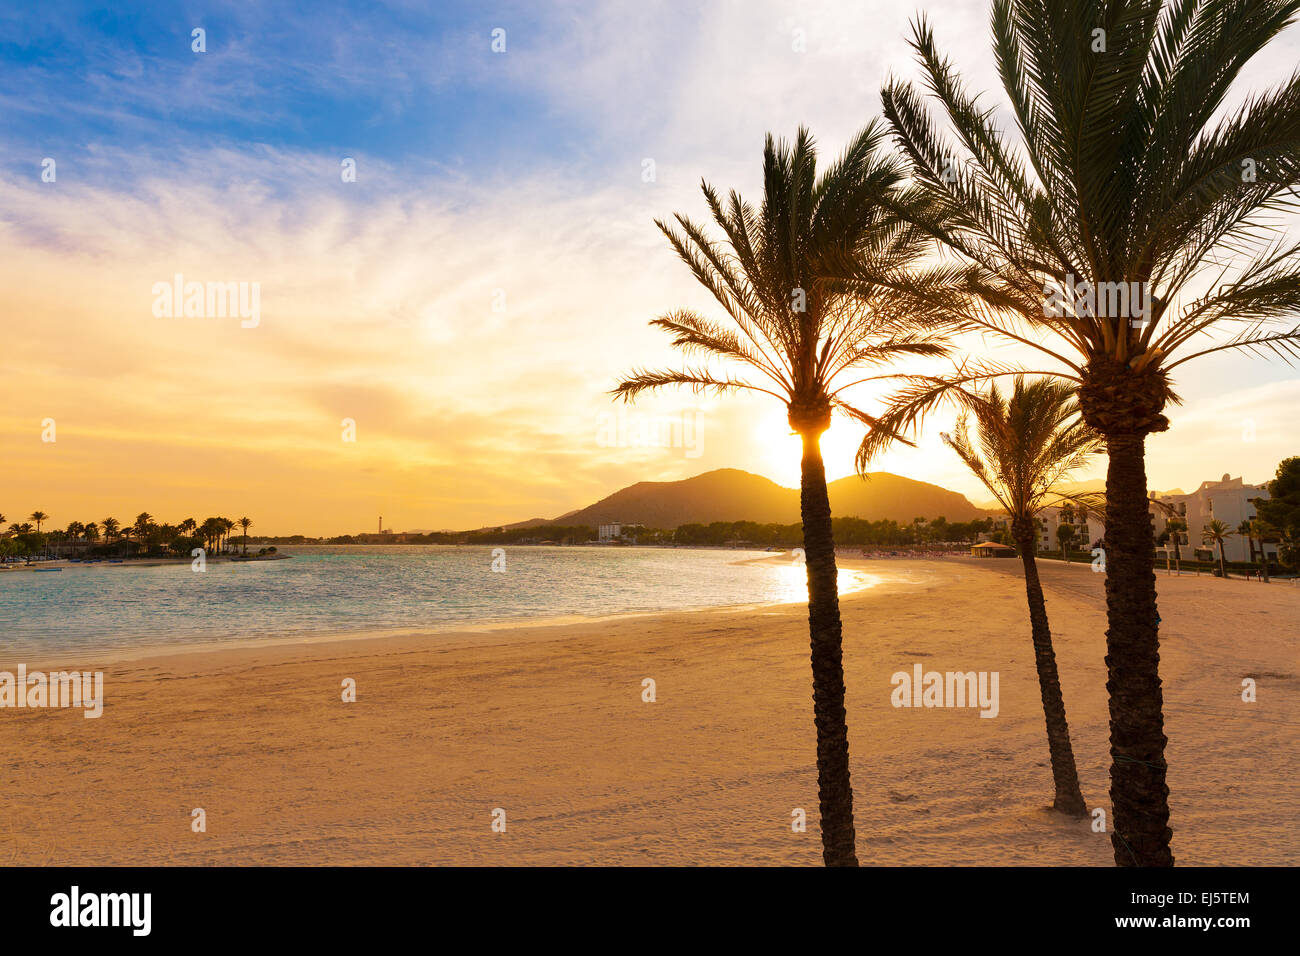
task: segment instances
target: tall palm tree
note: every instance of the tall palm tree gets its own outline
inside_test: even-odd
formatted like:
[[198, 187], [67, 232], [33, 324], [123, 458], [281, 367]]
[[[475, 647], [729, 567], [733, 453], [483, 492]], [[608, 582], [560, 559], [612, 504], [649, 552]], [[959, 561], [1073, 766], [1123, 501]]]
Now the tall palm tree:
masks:
[[[996, 65], [1014, 117], [1015, 134], [1003, 132], [992, 112], [968, 94], [922, 18], [911, 36], [930, 96], [941, 104], [957, 140], [932, 121], [922, 96], [908, 83], [893, 81], [883, 91], [884, 111], [912, 164], [915, 194], [893, 207], [936, 237], [965, 270], [966, 301], [949, 300], [955, 330], [977, 331], [1018, 345], [1077, 388], [1084, 419], [1105, 437], [1107, 449], [1107, 661], [1110, 691], [1112, 843], [1118, 865], [1172, 865], [1153, 549], [1145, 470], [1145, 437], [1168, 428], [1165, 406], [1177, 400], [1170, 377], [1184, 362], [1229, 349], [1300, 355], [1300, 325], [1275, 325], [1300, 308], [1300, 246], [1265, 217], [1293, 200], [1300, 181], [1300, 73], [1215, 119], [1241, 69], [1294, 18], [1299, 0], [994, 0], [991, 18]], [[988, 361], [971, 363], [953, 378], [975, 383], [1009, 371]]]
[[42, 511], [38, 511], [33, 512], [29, 517], [29, 520], [36, 523], [36, 530], [39, 534], [42, 521], [48, 520], [49, 516]]
[[894, 189], [900, 182], [900, 161], [880, 148], [886, 139], [883, 126], [874, 122], [856, 135], [841, 158], [818, 177], [813, 137], [801, 127], [793, 145], [767, 137], [764, 153], [764, 198], [757, 209], [733, 191], [725, 202], [711, 185], [701, 183], [713, 220], [726, 239], [717, 242], [693, 221], [678, 213], [674, 225], [656, 221], [676, 252], [719, 303], [731, 322], [719, 325], [691, 311], [670, 312], [650, 322], [671, 335], [675, 347], [754, 372], [748, 377], [698, 367], [679, 370], [633, 370], [612, 392], [628, 402], [644, 392], [670, 386], [725, 392], [748, 390], [777, 399], [786, 406], [790, 428], [802, 438], [801, 512], [809, 601], [809, 620], [823, 858], [827, 865], [856, 865], [836, 564], [824, 467], [819, 443], [836, 410], [861, 425], [873, 419], [847, 402], [844, 391], [865, 380], [859, 369], [883, 366], [905, 357], [944, 355], [949, 347], [929, 337], [924, 328], [926, 305], [883, 285], [850, 295], [842, 284], [822, 281], [823, 266], [832, 257], [851, 252], [872, 264], [874, 271], [900, 285], [902, 273], [918, 264], [926, 249], [920, 232], [902, 225], [866, 197]]
[[1213, 519], [1206, 524], [1202, 531], [1202, 540], [1206, 543], [1217, 546], [1219, 554], [1219, 563], [1220, 575], [1224, 578], [1228, 578], [1224, 551], [1226, 539], [1234, 533], [1226, 523], [1218, 519]]
[[253, 524], [252, 520], [245, 516], [238, 519], [237, 523], [243, 532], [243, 554], [247, 555], [247, 544], [248, 530]]
[[104, 534], [105, 539], [110, 542], [118, 532], [121, 524], [115, 518], [109, 517], [101, 520], [101, 524]]
[[[1051, 498], [1059, 497], [1056, 485], [1100, 450], [1100, 437], [1080, 419], [1077, 401], [1069, 384], [1045, 379], [1027, 382], [1016, 377], [1011, 395], [1004, 396], [994, 384], [984, 394], [954, 393], [964, 410], [954, 433], [941, 436], [999, 503], [1010, 518], [1012, 537], [1022, 560], [1034, 652], [1044, 713], [1055, 791], [1053, 809], [1079, 817], [1088, 813], [1080, 791], [1042, 587], [1036, 564], [1040, 512]], [[967, 427], [971, 415], [978, 426], [978, 438], [972, 441]]]
[[219, 519], [221, 526], [222, 550], [224, 551], [228, 543], [229, 537], [229, 533], [233, 530], [237, 523], [234, 519], [222, 518]]

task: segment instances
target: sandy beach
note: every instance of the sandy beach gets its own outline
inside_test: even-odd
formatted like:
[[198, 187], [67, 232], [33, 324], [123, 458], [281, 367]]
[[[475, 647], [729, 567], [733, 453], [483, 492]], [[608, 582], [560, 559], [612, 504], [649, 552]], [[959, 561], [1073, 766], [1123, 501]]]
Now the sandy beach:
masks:
[[[105, 671], [104, 716], [87, 720], [79, 710], [0, 710], [0, 744], [10, 756], [0, 779], [0, 860], [10, 864], [820, 864], [806, 608], [786, 605], [439, 634], [331, 640], [76, 661]], [[881, 575], [879, 585], [844, 598], [844, 658], [859, 854], [865, 864], [1112, 864], [1109, 836], [1049, 812], [1051, 778], [1018, 561], [942, 560], [843, 561]], [[1298, 760], [1300, 587], [1159, 573], [1162, 655], [1175, 855], [1179, 864], [1300, 864]], [[1102, 576], [1083, 565], [1041, 564], [1084, 798], [1109, 813]], [[890, 675], [919, 663], [926, 669], [999, 672], [999, 715], [983, 720], [976, 709], [893, 708]], [[1245, 676], [1258, 680], [1258, 702], [1240, 700]], [[808, 832], [791, 832], [794, 809], [807, 810]], [[357, 702], [340, 700], [345, 678], [356, 680]], [[206, 833], [190, 829], [195, 807], [206, 813]], [[655, 680], [656, 702], [642, 702], [644, 678]], [[506, 810], [506, 832], [491, 828], [495, 808]]]

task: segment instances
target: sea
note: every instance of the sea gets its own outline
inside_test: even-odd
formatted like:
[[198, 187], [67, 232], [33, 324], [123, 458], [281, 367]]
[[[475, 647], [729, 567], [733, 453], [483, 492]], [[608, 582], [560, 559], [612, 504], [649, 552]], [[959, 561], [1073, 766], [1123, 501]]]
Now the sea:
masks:
[[[280, 548], [285, 560], [246, 562], [209, 561], [200, 573], [189, 562], [153, 567], [125, 564], [69, 565], [62, 572], [0, 571], [0, 654], [24, 654], [321, 636], [368, 631], [425, 630], [435, 633], [482, 625], [589, 618], [718, 607], [764, 605], [807, 601], [806, 572], [796, 556], [743, 550], [606, 547], [301, 546]], [[843, 594], [875, 583], [871, 574], [841, 569], [839, 583]]]

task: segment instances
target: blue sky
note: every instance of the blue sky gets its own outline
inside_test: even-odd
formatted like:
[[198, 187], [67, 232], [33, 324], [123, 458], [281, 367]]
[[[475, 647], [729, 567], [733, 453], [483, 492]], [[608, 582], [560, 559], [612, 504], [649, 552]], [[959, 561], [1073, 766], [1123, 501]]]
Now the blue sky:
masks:
[[[647, 320], [678, 306], [717, 312], [656, 232], [652, 219], [678, 211], [701, 217], [700, 178], [755, 196], [765, 132], [788, 136], [807, 123], [829, 157], [879, 111], [879, 87], [890, 74], [915, 77], [907, 21], [922, 6], [964, 78], [1000, 103], [988, 41], [987, 0], [944, 0], [915, 6], [874, 0], [655, 2], [633, 3], [123, 4], [113, 13], [89, 4], [49, 3], [0, 10], [0, 375], [13, 384], [0, 411], [0, 454], [25, 483], [0, 510], [33, 510], [87, 521], [93, 512], [251, 512], [264, 532], [366, 530], [382, 512], [395, 528], [461, 527], [564, 513], [638, 480], [666, 480], [736, 466], [795, 485], [799, 459], [780, 408], [760, 400], [664, 394], [634, 409], [655, 420], [699, 415], [702, 449], [601, 445], [610, 385], [631, 366], [680, 362]], [[1297, 372], [1278, 362], [1226, 356], [1185, 368], [1172, 431], [1150, 441], [1152, 487], [1194, 486], [1225, 471], [1261, 482], [1294, 446]], [[199, 279], [260, 282], [264, 320], [256, 330], [153, 319], [149, 289], [179, 272]], [[916, 451], [890, 452], [880, 468], [987, 497], [938, 441], [939, 419]], [[1243, 76], [1238, 95], [1281, 81], [1300, 60], [1300, 39], [1294, 26]], [[827, 435], [830, 477], [849, 474], [858, 436], [846, 424]], [[244, 504], [230, 503], [228, 473], [263, 475]], [[58, 450], [29, 441], [46, 416], [60, 421]], [[355, 418], [360, 441], [342, 446], [338, 422]], [[340, 181], [344, 156], [358, 160], [357, 182]], [[57, 161], [57, 182], [40, 181], [44, 157]], [[206, 53], [191, 52], [193, 28], [206, 29]], [[506, 30], [506, 53], [491, 51], [493, 29]]]
[[[0, 47], [7, 140], [76, 159], [92, 147], [134, 148], [152, 143], [164, 150], [230, 143], [367, 156], [422, 170], [440, 167], [507, 172], [544, 154], [550, 162], [581, 162], [594, 131], [580, 111], [558, 111], [506, 64], [547, 51], [565, 27], [564, 18], [540, 19], [531, 4], [434, 4], [419, 10], [380, 4], [311, 4], [307, 14], [289, 4], [250, 6], [140, 4], [107, 12], [100, 5], [53, 3], [5, 13]], [[506, 54], [491, 52], [491, 30], [506, 29]], [[206, 54], [192, 52], [191, 31], [205, 29]]]

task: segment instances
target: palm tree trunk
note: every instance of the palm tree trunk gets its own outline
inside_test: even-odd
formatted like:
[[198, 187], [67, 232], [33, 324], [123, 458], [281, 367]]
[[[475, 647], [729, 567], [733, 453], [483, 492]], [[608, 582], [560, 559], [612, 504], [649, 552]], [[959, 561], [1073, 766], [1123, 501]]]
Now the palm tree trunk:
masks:
[[1167, 773], [1162, 708], [1154, 555], [1144, 459], [1144, 436], [1140, 434], [1107, 434], [1109, 460], [1106, 489], [1107, 508], [1105, 538], [1106, 570], [1105, 588], [1108, 614], [1107, 657], [1111, 753], [1112, 843], [1117, 866], [1171, 866]]
[[1034, 533], [1022, 529], [1017, 538], [1024, 571], [1036, 665], [1045, 719], [1055, 794], [1053, 809], [1075, 816], [1086, 816], [1087, 809], [1081, 793], [1072, 747], [1041, 582], [1037, 571]]
[[1219, 543], [1219, 560], [1221, 575], [1222, 579], [1227, 579], [1228, 575], [1226, 570], [1225, 549], [1225, 542], [1221, 540]]
[[857, 866], [849, 761], [842, 656], [842, 633], [838, 603], [837, 570], [832, 533], [830, 508], [818, 433], [805, 433], [802, 437], [801, 515], [809, 595], [809, 618], [820, 813], [824, 861], [827, 866]]

